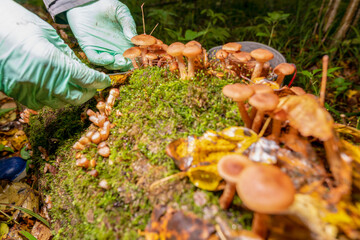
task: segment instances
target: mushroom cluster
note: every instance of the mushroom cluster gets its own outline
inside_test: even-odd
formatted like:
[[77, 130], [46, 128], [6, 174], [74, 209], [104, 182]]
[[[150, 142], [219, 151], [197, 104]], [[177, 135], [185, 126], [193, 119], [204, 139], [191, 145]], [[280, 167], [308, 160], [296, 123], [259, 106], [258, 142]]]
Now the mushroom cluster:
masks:
[[[110, 134], [111, 124], [108, 118], [111, 112], [116, 100], [119, 95], [119, 89], [113, 88], [109, 91], [109, 95], [105, 102], [103, 101], [99, 101], [96, 106], [99, 112], [95, 112], [89, 108], [86, 112], [92, 124], [89, 129], [84, 136], [83, 136], [73, 145], [73, 149], [83, 151], [86, 147], [91, 145], [92, 143], [97, 145], [97, 150], [98, 154], [104, 157], [109, 157], [110, 153], [110, 149], [106, 141], [109, 137]], [[82, 167], [86, 169], [90, 167], [94, 168], [96, 165], [95, 159], [89, 160], [80, 153], [76, 155], [77, 160], [76, 163], [77, 166]], [[91, 175], [97, 175], [97, 172], [92, 172]]]

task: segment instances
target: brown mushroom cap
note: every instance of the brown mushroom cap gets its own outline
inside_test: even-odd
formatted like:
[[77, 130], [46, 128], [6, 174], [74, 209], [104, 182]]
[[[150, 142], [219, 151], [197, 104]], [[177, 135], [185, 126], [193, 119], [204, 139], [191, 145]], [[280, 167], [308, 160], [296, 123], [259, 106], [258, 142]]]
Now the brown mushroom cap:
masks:
[[113, 88], [109, 91], [109, 95], [111, 95], [115, 97], [116, 99], [118, 97], [120, 93], [118, 88]]
[[155, 54], [150, 52], [151, 53], [146, 53], [146, 58], [148, 58], [150, 60], [154, 60], [158, 58], [159, 57]]
[[141, 49], [138, 47], [132, 47], [128, 49], [123, 53], [123, 55], [125, 58], [129, 58], [130, 59], [135, 58], [141, 55]]
[[246, 157], [241, 155], [235, 154], [231, 154], [225, 156], [219, 160], [217, 167], [219, 175], [228, 182], [232, 183], [236, 183], [238, 180], [240, 174], [245, 168], [254, 164], [253, 162]]
[[222, 46], [222, 49], [230, 53], [234, 53], [240, 51], [242, 47], [242, 45], [238, 43], [234, 42], [229, 42], [231, 43], [228, 43]]
[[297, 95], [303, 95], [307, 93], [300, 87], [295, 86], [293, 87], [292, 87], [289, 89]]
[[254, 90], [249, 86], [244, 84], [236, 83], [234, 84], [226, 85], [222, 90], [224, 95], [232, 99], [237, 102], [242, 101], [244, 101], [250, 97], [254, 94]]
[[132, 39], [131, 37], [131, 42], [136, 45], [143, 46], [148, 46], [156, 43], [156, 38], [150, 35], [142, 34], [135, 36]]
[[274, 73], [278, 75], [289, 75], [294, 73], [295, 69], [295, 68], [292, 64], [286, 63], [282, 63], [280, 64], [274, 68]]
[[256, 93], [249, 99], [249, 103], [256, 108], [261, 111], [270, 111], [276, 108], [279, 102], [279, 98], [276, 94], [272, 93]]
[[233, 55], [239, 62], [244, 63], [245, 63], [251, 60], [251, 56], [250, 53], [246, 52], [237, 52], [239, 53], [234, 53]]
[[179, 56], [183, 55], [183, 50], [185, 49], [185, 45], [184, 44], [179, 42], [176, 42], [172, 44], [168, 47], [167, 52], [169, 55], [174, 56]]
[[223, 60], [227, 58], [228, 57], [228, 53], [226, 51], [222, 50], [218, 50], [216, 53], [216, 55], [215, 55], [217, 59]]
[[202, 53], [202, 49], [198, 46], [195, 44], [189, 46], [188, 47], [187, 45], [183, 51], [183, 55], [189, 58], [193, 58], [201, 54]]
[[258, 213], [271, 214], [279, 213], [285, 210], [293, 203], [295, 194], [295, 189], [290, 178], [277, 167], [269, 165], [255, 165], [245, 168], [241, 173], [236, 186], [238, 195], [246, 206], [250, 209]]
[[258, 49], [251, 51], [250, 55], [255, 59], [256, 59], [256, 61], [264, 63], [272, 59], [273, 59], [274, 56], [273, 53], [265, 49]]
[[255, 93], [272, 93], [274, 92], [272, 88], [270, 86], [263, 84], [252, 84], [254, 85], [250, 85], [252, 89], [253, 89]]
[[198, 42], [194, 40], [191, 41], [185, 44], [186, 47], [194, 45], [196, 45], [201, 48], [202, 48], [202, 45]]

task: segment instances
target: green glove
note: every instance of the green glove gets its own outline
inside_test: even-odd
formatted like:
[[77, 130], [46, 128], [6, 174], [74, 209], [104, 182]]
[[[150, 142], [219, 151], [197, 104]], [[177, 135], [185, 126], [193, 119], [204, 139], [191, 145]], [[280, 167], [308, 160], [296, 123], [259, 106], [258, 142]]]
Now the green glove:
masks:
[[7, 95], [14, 98], [31, 109], [37, 110], [46, 105], [55, 108], [63, 107], [66, 104], [80, 104], [88, 100], [96, 93], [96, 89], [100, 88], [104, 88], [110, 85], [110, 81], [109, 77], [102, 73], [96, 71], [89, 68], [78, 59], [71, 50], [61, 39], [50, 25], [35, 15], [11, 0], [0, 0], [0, 91], [2, 91]]
[[133, 46], [130, 40], [133, 36], [137, 35], [135, 23], [127, 6], [116, 0], [100, 0], [76, 7], [67, 11], [67, 17], [69, 24], [83, 51], [84, 51], [91, 63], [102, 66], [108, 69], [127, 71], [132, 67], [131, 61], [129, 59], [125, 59], [122, 55], [124, 51]]

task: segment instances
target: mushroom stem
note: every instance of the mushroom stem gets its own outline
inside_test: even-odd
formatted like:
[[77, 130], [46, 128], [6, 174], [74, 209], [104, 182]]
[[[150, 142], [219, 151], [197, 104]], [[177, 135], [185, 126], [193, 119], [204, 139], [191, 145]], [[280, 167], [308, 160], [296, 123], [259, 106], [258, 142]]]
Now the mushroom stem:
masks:
[[208, 57], [206, 49], [203, 48], [203, 60], [204, 62], [203, 63], [205, 68], [209, 67], [208, 66], [209, 60], [208, 62]]
[[188, 58], [188, 72], [187, 77], [189, 78], [193, 78], [195, 76], [194, 71], [195, 67], [193, 66], [195, 66], [194, 59], [196, 58]]
[[239, 111], [241, 115], [242, 119], [244, 123], [247, 128], [251, 128], [251, 122], [252, 122], [246, 109], [243, 101], [239, 101], [238, 103], [237, 101]]
[[258, 110], [253, 121], [252, 128], [252, 130], [256, 132], [256, 133], [260, 133], [259, 132], [264, 116], [264, 112]]
[[136, 58], [130, 58], [132, 62], [134, 68], [136, 69], [140, 68], [139, 67], [135, 59]]
[[329, 57], [328, 55], [325, 55], [322, 60], [323, 62], [322, 78], [320, 94], [320, 104], [323, 108], [324, 105], [325, 97], [326, 88], [327, 78], [327, 73]]
[[260, 62], [256, 62], [256, 63], [253, 73], [251, 77], [251, 80], [255, 80], [254, 79], [261, 76], [262, 68], [263, 70], [264, 63]]
[[277, 77], [276, 82], [280, 87], [282, 83], [285, 76], [286, 75], [282, 74], [279, 73]]
[[267, 237], [269, 228], [268, 229], [270, 219], [269, 215], [255, 212], [254, 215], [252, 223], [252, 232], [253, 232], [258, 235], [264, 239], [268, 238]]
[[219, 204], [222, 209], [228, 209], [230, 205], [233, 200], [235, 193], [236, 189], [236, 185], [234, 183], [226, 182], [225, 188], [219, 200]]
[[146, 48], [142, 48], [141, 46], [141, 57], [143, 65], [143, 66], [147, 67], [145, 66], [148, 66], [148, 59], [146, 57], [147, 50]]
[[178, 66], [180, 73], [180, 78], [182, 79], [186, 79], [187, 77], [186, 67], [183, 59], [183, 58], [182, 54], [181, 56], [175, 56], [177, 63], [178, 61]]
[[275, 142], [279, 142], [279, 139], [281, 131], [281, 121], [276, 119], [273, 119], [272, 126], [272, 135], [274, 139]]
[[257, 110], [253, 105], [250, 111], [250, 115], [249, 115], [251, 122], [250, 121], [250, 126], [252, 126], [253, 122], [257, 112]]

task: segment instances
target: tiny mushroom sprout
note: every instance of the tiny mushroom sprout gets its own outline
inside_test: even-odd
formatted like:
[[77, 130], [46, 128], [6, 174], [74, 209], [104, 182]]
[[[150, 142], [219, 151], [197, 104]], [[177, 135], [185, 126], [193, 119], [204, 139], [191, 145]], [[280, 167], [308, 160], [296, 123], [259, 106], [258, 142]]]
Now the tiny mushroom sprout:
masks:
[[188, 59], [188, 77], [191, 78], [195, 76], [194, 72], [195, 68], [194, 63], [195, 58], [202, 54], [202, 50], [201, 47], [200, 47], [195, 44], [189, 46], [188, 47], [187, 45], [183, 51], [183, 55], [187, 57]]
[[244, 169], [241, 173], [236, 184], [236, 189], [238, 194], [245, 206], [255, 212], [253, 223], [252, 231], [265, 238], [267, 233], [267, 214], [279, 214], [285, 211], [293, 204], [295, 197], [295, 188], [290, 178], [277, 167], [270, 165], [255, 164]]
[[156, 38], [150, 35], [142, 34], [140, 35], [134, 36], [131, 40], [132, 43], [139, 46], [141, 50], [141, 55], [143, 64], [147, 67], [147, 63], [145, 55], [146, 55], [147, 51], [147, 47], [156, 43]]
[[236, 188], [236, 183], [238, 179], [240, 174], [246, 167], [250, 166], [254, 163], [246, 157], [241, 155], [235, 154], [232, 154], [222, 157], [218, 163], [217, 167], [219, 175], [226, 181], [226, 185], [223, 193], [219, 200], [220, 207], [223, 209], [227, 209], [230, 205], [232, 201], [235, 194]]
[[226, 51], [222, 50], [218, 50], [216, 53], [216, 55], [215, 55], [217, 59], [219, 59], [221, 63], [223, 69], [227, 68], [226, 67], [225, 59], [228, 57], [228, 53]]
[[295, 68], [292, 64], [286, 63], [282, 63], [280, 64], [274, 68], [274, 72], [277, 76], [276, 84], [277, 83], [280, 87], [282, 83], [285, 76], [288, 75], [293, 74], [295, 70]]
[[245, 101], [254, 94], [254, 90], [249, 86], [244, 84], [236, 83], [234, 84], [226, 85], [222, 90], [224, 95], [232, 99], [233, 99], [233, 101], [237, 102], [239, 111], [241, 115], [242, 119], [245, 124], [246, 128], [251, 128], [251, 120], [247, 112], [245, 107], [244, 102]]
[[187, 78], [187, 74], [185, 64], [183, 58], [183, 50], [185, 49], [185, 45], [184, 44], [179, 42], [175, 42], [168, 47], [167, 52], [167, 53], [175, 58], [178, 64], [178, 66], [180, 73], [180, 77], [181, 79], [185, 79]]
[[150, 66], [153, 66], [153, 64], [154, 66], [153, 61], [157, 59], [158, 57], [155, 53], [149, 52], [147, 54], [146, 52], [146, 57], [148, 60]]
[[125, 58], [129, 58], [132, 62], [134, 68], [139, 68], [139, 67], [136, 61], [136, 57], [139, 57], [141, 54], [141, 49], [138, 47], [132, 47], [128, 49], [123, 53], [123, 55]]
[[252, 75], [251, 80], [261, 76], [262, 68], [263, 70], [264, 63], [270, 60], [274, 57], [273, 53], [265, 49], [258, 49], [251, 51], [250, 55], [256, 60], [256, 63], [254, 71]]
[[241, 44], [235, 42], [232, 42], [228, 43], [222, 46], [222, 49], [227, 52], [229, 53], [233, 53], [238, 52], [241, 50], [242, 46]]
[[250, 97], [249, 102], [253, 107], [256, 107], [257, 111], [257, 112], [253, 121], [252, 128], [252, 130], [258, 133], [260, 129], [264, 116], [265, 112], [274, 110], [277, 106], [279, 102], [279, 97], [273, 93], [257, 93]]
[[105, 115], [105, 113], [106, 103], [102, 101], [99, 101], [96, 106], [96, 107], [99, 111], [101, 115]]

